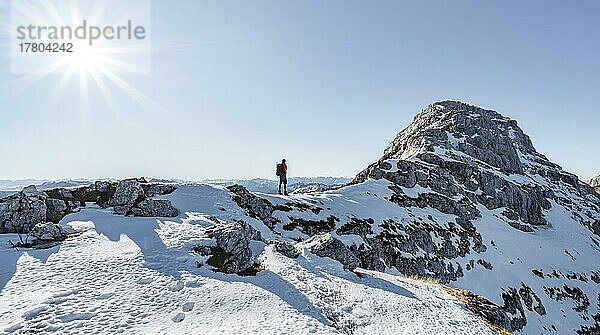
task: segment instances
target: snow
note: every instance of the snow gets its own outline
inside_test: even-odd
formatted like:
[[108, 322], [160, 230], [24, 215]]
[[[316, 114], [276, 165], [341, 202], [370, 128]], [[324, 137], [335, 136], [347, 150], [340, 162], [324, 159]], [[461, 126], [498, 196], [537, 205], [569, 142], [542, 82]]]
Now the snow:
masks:
[[[596, 256], [600, 249], [590, 238], [590, 232], [583, 226], [571, 219], [570, 214], [565, 208], [551, 201], [552, 207], [546, 214], [546, 218], [551, 225], [539, 228], [533, 233], [522, 232], [511, 227], [494, 215], [499, 209], [491, 211], [480, 205], [477, 205], [483, 216], [474, 223], [486, 243], [493, 240], [496, 247], [489, 247], [484, 258], [493, 264], [493, 272], [478, 266], [473, 270], [466, 272], [464, 276], [451, 284], [456, 287], [463, 287], [480, 294], [499, 305], [504, 303], [497, 293], [499, 288], [498, 276], [502, 276], [502, 287], [520, 287], [525, 284], [535, 291], [543, 301], [547, 314], [544, 318], [555, 322], [559, 333], [566, 333], [570, 329], [579, 329], [581, 322], [575, 310], [571, 306], [548, 302], [549, 298], [544, 293], [544, 287], [561, 287], [566, 284], [572, 287], [573, 283], [565, 283], [565, 278], [548, 278], [542, 279], [534, 275], [531, 270], [536, 268], [548, 274], [555, 270], [564, 274], [598, 272]], [[598, 313], [598, 306], [593, 302], [600, 292], [597, 284], [591, 280], [587, 282], [579, 281], [575, 285], [585, 291], [592, 300], [590, 306], [590, 314]], [[529, 322], [526, 334], [545, 333], [544, 326], [537, 315], [525, 310]], [[575, 259], [568, 255], [567, 251], [575, 255]], [[465, 261], [472, 257], [466, 256]]]
[[[167, 220], [115, 216], [109, 210], [90, 205], [79, 212], [67, 216], [61, 222], [79, 230], [82, 234], [46, 250], [15, 250], [7, 247], [6, 239], [15, 239], [15, 235], [3, 235], [0, 257], [0, 334], [44, 333], [67, 334], [199, 334], [342, 334], [351, 332], [355, 334], [493, 334], [485, 324], [440, 286], [373, 271], [359, 270], [361, 276], [344, 270], [339, 262], [315, 256], [304, 248], [299, 259], [291, 259], [274, 252], [272, 248], [258, 242], [252, 247], [259, 255], [264, 270], [253, 276], [243, 277], [213, 272], [208, 265], [197, 267], [202, 259], [189, 251], [193, 246], [211, 241], [205, 234], [212, 215], [226, 222], [240, 217], [266, 234], [274, 234], [260, 222], [246, 216], [233, 202], [228, 192], [220, 187], [198, 184], [186, 184], [167, 197], [181, 210], [181, 217]], [[375, 196], [368, 196], [363, 188], [348, 188], [345, 194], [325, 193], [299, 199], [314, 200], [331, 204], [334, 198], [341, 207], [367, 207], [373, 204]], [[369, 192], [377, 190], [380, 197], [385, 185], [369, 182], [366, 187]], [[358, 202], [344, 201], [350, 193]]]

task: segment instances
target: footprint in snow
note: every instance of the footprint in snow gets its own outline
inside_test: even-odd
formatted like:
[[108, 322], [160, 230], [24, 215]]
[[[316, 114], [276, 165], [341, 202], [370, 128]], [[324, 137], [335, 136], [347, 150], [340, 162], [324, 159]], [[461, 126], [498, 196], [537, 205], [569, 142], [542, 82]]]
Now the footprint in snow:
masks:
[[195, 280], [189, 280], [185, 282], [185, 286], [191, 288], [196, 288], [201, 286], [203, 284], [197, 279], [193, 279]]
[[137, 279], [137, 283], [141, 285], [146, 285], [151, 283], [155, 280], [151, 278], [143, 278], [138, 280]]
[[53, 298], [68, 297], [66, 296], [74, 295], [79, 293], [79, 290], [75, 289], [71, 289], [71, 290], [64, 291], [56, 293], [52, 295]]
[[97, 297], [95, 298], [98, 300], [104, 300], [109, 298], [115, 295], [115, 293], [111, 292], [107, 293], [105, 293], [100, 295]]
[[45, 306], [41, 306], [28, 311], [24, 313], [23, 313], [22, 317], [27, 320], [30, 320], [36, 317], [47, 310], [48, 308]]
[[185, 318], [185, 314], [180, 312], [181, 313], [176, 314], [172, 319], [172, 321], [178, 323], [184, 320]]
[[194, 302], [186, 302], [186, 303], [182, 305], [182, 311], [185, 312], [189, 312], [194, 308], [195, 304]]

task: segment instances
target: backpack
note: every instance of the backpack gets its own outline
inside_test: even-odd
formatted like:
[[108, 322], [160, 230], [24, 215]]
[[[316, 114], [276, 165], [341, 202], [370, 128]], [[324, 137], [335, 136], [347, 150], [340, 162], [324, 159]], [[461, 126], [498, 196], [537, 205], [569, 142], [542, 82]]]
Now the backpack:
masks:
[[278, 165], [277, 163], [276, 172], [276, 176], [280, 176], [284, 174], [284, 171], [283, 164], [279, 163]]

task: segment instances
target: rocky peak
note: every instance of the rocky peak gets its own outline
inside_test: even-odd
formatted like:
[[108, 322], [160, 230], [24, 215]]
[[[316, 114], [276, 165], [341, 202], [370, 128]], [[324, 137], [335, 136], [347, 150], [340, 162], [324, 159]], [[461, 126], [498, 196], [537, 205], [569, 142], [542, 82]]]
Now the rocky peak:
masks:
[[600, 175], [590, 179], [588, 182], [592, 187], [600, 187]]
[[547, 166], [558, 167], [549, 162], [547, 158], [536, 151], [529, 137], [521, 130], [516, 121], [502, 115], [495, 111], [486, 109], [456, 101], [443, 101], [431, 104], [415, 117], [412, 123], [398, 134], [385, 150], [382, 159], [413, 159], [426, 152], [433, 152], [452, 159], [467, 162], [476, 162], [484, 164], [508, 174], [513, 173], [523, 174], [524, 170], [523, 160], [527, 157], [540, 164]]
[[588, 184], [593, 187], [596, 191], [600, 193], [600, 175], [598, 176], [593, 178], [588, 181]]
[[[442, 212], [463, 213], [470, 215], [458, 215], [463, 219], [463, 224], [479, 216], [475, 208], [478, 202], [490, 210], [503, 209], [502, 214], [510, 225], [520, 230], [529, 231], [546, 224], [544, 212], [550, 209], [550, 199], [559, 203], [572, 202], [563, 190], [568, 189], [584, 199], [591, 195], [592, 203], [598, 203], [593, 189], [536, 151], [529, 137], [520, 129], [517, 122], [494, 111], [455, 101], [442, 101], [430, 105], [417, 115], [409, 126], [400, 132], [385, 150], [382, 158], [357, 175], [351, 184], [361, 183], [369, 179], [385, 179], [393, 184], [392, 190], [396, 193], [392, 200], [405, 207], [419, 201]], [[418, 186], [431, 191], [416, 198], [407, 195], [402, 189]], [[597, 234], [600, 234], [598, 223], [584, 220], [584, 224]], [[457, 197], [463, 199], [462, 203], [456, 201]]]

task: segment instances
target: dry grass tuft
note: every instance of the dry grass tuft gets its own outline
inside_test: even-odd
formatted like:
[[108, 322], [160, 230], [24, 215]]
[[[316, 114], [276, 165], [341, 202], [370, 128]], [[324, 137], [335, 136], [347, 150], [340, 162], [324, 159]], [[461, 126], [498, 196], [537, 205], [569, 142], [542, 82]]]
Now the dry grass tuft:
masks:
[[406, 278], [423, 282], [427, 283], [432, 284], [440, 285], [440, 280], [437, 278], [429, 277], [425, 277], [414, 275], [410, 275], [406, 276], [403, 276]]
[[501, 335], [513, 335], [505, 329], [494, 324], [478, 307], [479, 306], [487, 304], [490, 304], [490, 301], [483, 297], [467, 290], [451, 288], [446, 286], [443, 286], [446, 291], [451, 295], [455, 297], [466, 305], [469, 310], [470, 310], [482, 319], [487, 325], [491, 329]]

